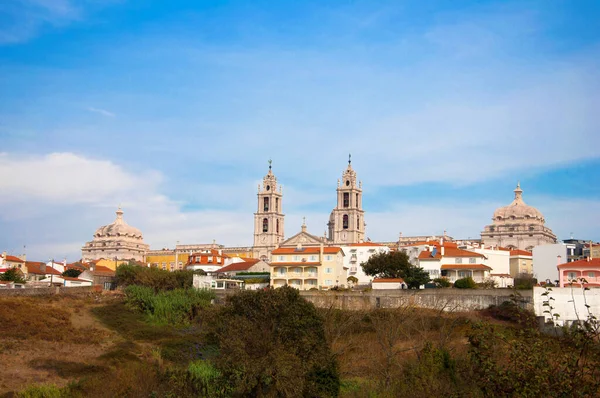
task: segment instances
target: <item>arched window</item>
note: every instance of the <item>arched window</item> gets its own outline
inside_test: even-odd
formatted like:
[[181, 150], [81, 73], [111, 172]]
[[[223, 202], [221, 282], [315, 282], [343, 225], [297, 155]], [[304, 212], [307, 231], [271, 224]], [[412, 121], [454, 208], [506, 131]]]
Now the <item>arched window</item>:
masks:
[[279, 212], [279, 198], [276, 198], [276, 209], [275, 207], [276, 212]]
[[349, 193], [343, 193], [343, 206], [344, 208], [348, 208], [349, 206]]
[[269, 211], [269, 198], [267, 197], [265, 197], [263, 201], [264, 203], [264, 211]]
[[276, 222], [276, 233], [279, 233], [279, 219], [277, 219]]
[[348, 229], [349, 219], [347, 214], [343, 215], [343, 229]]
[[360, 194], [356, 193], [356, 198], [355, 205], [356, 207], [360, 207], [359, 202], [359, 195]]
[[268, 232], [268, 220], [269, 219], [265, 218], [263, 220], [263, 232]]
[[357, 216], [357, 229], [360, 230], [360, 216]]

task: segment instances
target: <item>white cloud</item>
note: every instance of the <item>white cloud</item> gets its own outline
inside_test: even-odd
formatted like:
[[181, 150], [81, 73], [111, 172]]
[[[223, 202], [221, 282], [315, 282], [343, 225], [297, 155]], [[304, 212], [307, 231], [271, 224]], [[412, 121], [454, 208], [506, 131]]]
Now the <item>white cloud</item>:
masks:
[[100, 114], [107, 117], [113, 117], [117, 116], [113, 113], [106, 110], [99, 108], [90, 107], [86, 108], [88, 111]]

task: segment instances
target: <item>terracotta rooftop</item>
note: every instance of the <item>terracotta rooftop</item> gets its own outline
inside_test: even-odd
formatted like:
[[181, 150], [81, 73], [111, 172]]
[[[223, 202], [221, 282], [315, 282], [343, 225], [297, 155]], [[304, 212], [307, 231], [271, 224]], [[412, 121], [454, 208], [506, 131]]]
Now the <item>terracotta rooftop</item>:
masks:
[[246, 271], [256, 264], [261, 260], [257, 259], [249, 259], [248, 261], [233, 263], [219, 269], [217, 272], [229, 272]]
[[28, 273], [32, 274], [43, 275], [61, 275], [61, 273], [57, 270], [49, 266], [45, 266], [45, 271], [42, 271], [42, 267], [46, 264], [42, 262], [38, 262], [26, 261], [25, 264]]
[[362, 242], [360, 243], [355, 243], [349, 244], [346, 246], [386, 246], [381, 244], [373, 242]]
[[532, 256], [532, 252], [531, 252], [524, 250], [510, 250], [510, 256]]
[[5, 260], [9, 262], [15, 262], [24, 263], [25, 261], [15, 256], [10, 255], [6, 255]]
[[593, 267], [595, 268], [600, 267], [600, 258], [593, 258], [588, 261], [587, 259], [583, 259], [571, 262], [560, 264], [558, 266], [559, 270], [561, 268], [567, 268], [574, 267], [572, 268], [581, 267]]
[[[484, 258], [486, 257], [482, 254], [470, 251], [456, 248], [457, 247], [449, 247], [444, 245], [444, 257], [475, 257]], [[435, 256], [432, 256], [432, 251], [425, 250], [420, 253], [418, 258], [421, 260], [434, 259], [442, 259], [441, 251], [441, 247], [436, 247], [436, 252]]]

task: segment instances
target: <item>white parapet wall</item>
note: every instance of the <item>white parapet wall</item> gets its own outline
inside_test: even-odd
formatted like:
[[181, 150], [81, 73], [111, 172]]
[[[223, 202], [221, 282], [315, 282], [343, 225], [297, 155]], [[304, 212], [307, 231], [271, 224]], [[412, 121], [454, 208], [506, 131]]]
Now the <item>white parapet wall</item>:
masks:
[[536, 316], [543, 316], [548, 320], [552, 315], [543, 312], [550, 309], [549, 306], [545, 306], [543, 302], [549, 302], [550, 306], [555, 308], [551, 309], [551, 314], [558, 314], [558, 325], [570, 324], [576, 321], [583, 321], [587, 319], [589, 312], [600, 319], [600, 288], [591, 288], [585, 291], [580, 287], [573, 286], [561, 288], [557, 287], [549, 288], [548, 295], [543, 295], [547, 290], [542, 287], [534, 287], [533, 296], [534, 311]]

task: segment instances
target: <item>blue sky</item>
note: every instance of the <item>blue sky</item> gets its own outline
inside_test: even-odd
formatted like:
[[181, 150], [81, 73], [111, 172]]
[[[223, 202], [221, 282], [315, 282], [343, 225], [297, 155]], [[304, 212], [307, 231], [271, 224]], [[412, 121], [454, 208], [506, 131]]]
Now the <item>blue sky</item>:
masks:
[[455, 238], [477, 237], [497, 207], [511, 202], [515, 185], [520, 179], [526, 202], [537, 207], [558, 236], [600, 240], [600, 3], [594, 1], [246, 1], [9, 0], [0, 4], [0, 182], [0, 249], [18, 254], [26, 244], [29, 258], [79, 258], [79, 248], [90, 239], [96, 228], [113, 220], [115, 207], [121, 202], [127, 222], [141, 229], [152, 248], [171, 247], [176, 243], [219, 242], [230, 245], [251, 245], [257, 184], [265, 173], [269, 157], [285, 192], [286, 236], [296, 234], [305, 215], [310, 232], [321, 235], [335, 200], [335, 188], [350, 152], [363, 187], [368, 236], [375, 240], [395, 240], [399, 234], [438, 234], [445, 230]]

